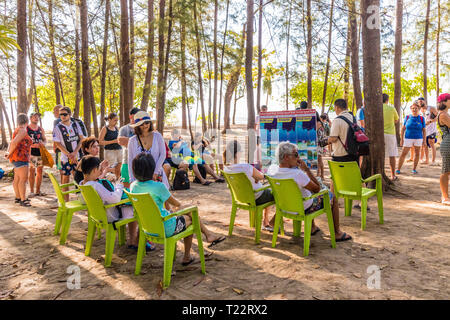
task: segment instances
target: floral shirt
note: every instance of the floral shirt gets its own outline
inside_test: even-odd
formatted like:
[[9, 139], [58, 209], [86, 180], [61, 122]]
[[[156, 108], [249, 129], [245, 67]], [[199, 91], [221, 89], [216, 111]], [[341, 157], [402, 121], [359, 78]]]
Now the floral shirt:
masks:
[[[30, 136], [26, 135], [18, 144], [14, 150], [9, 157], [10, 162], [16, 161], [29, 162], [30, 160], [30, 154], [31, 146], [33, 142]], [[16, 128], [13, 134], [13, 140], [15, 137], [18, 133], [20, 128]]]

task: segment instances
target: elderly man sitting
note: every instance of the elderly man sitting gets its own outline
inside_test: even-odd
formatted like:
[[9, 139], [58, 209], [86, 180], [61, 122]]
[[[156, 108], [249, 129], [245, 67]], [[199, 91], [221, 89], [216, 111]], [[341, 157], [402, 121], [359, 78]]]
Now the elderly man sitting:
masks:
[[[269, 168], [268, 175], [278, 179], [287, 179], [292, 178], [298, 185], [304, 198], [308, 197], [321, 190], [320, 183], [311, 172], [304, 161], [299, 158], [297, 146], [288, 142], [283, 142], [279, 144], [277, 151], [279, 166], [273, 166]], [[340, 230], [339, 221], [339, 211], [338, 202], [330, 191], [330, 196], [335, 232], [336, 241], [345, 241], [353, 238]], [[304, 202], [305, 214], [313, 212], [323, 208], [323, 197], [318, 197]], [[311, 235], [316, 235], [320, 230], [315, 224], [313, 219], [311, 231]]]

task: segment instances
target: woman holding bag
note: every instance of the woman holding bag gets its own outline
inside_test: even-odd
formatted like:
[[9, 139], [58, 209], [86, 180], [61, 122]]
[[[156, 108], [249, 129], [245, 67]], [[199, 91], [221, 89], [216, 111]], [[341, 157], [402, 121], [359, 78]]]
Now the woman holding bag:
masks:
[[20, 206], [29, 207], [31, 206], [30, 202], [26, 197], [26, 185], [28, 178], [28, 170], [30, 159], [30, 149], [33, 142], [27, 132], [28, 116], [21, 112], [17, 117], [18, 126], [13, 133], [13, 138], [5, 155], [14, 166], [14, 178], [13, 185], [15, 196], [15, 203], [20, 203]]
[[33, 112], [30, 116], [30, 123], [27, 127], [27, 132], [33, 142], [31, 146], [31, 153], [29, 171], [30, 197], [39, 196], [45, 196], [46, 194], [40, 191], [42, 181], [43, 167], [42, 155], [40, 149], [40, 147], [45, 145], [46, 139], [44, 130], [38, 125], [40, 118], [40, 114], [37, 112]]

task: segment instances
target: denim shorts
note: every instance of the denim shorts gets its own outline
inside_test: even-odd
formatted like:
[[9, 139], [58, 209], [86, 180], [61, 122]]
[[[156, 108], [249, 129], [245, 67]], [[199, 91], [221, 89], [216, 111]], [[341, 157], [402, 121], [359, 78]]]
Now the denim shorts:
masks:
[[29, 162], [25, 161], [13, 161], [12, 163], [14, 167], [15, 168], [19, 168], [25, 166], [29, 166]]

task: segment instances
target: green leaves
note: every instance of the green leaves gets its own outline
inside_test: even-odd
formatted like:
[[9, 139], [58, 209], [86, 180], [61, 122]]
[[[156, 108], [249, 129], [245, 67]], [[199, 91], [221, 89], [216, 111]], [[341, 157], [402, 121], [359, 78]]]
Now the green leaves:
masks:
[[13, 30], [9, 29], [5, 26], [4, 25], [0, 25], [0, 51], [8, 58], [9, 58], [9, 54], [7, 53], [15, 48], [21, 50], [20, 46], [19, 46], [14, 38], [10, 37], [10, 35], [14, 35], [15, 33]]

